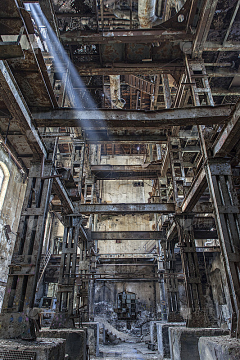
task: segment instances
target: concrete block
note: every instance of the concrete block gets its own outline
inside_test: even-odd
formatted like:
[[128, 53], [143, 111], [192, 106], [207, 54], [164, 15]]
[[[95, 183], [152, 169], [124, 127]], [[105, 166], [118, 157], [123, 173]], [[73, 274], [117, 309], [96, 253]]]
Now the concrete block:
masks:
[[99, 323], [97, 322], [83, 322], [82, 324], [83, 328], [86, 328], [87, 330], [87, 344], [89, 348], [89, 351], [90, 355], [99, 356]]
[[186, 324], [184, 322], [180, 323], [160, 322], [158, 322], [156, 323], [157, 329], [157, 335], [158, 351], [160, 355], [160, 359], [166, 358], [170, 358], [170, 354], [169, 335], [169, 327], [176, 327], [174, 326], [180, 327], [182, 326], [183, 328]]
[[16, 358], [30, 360], [36, 355], [36, 360], [65, 360], [65, 340], [63, 339], [39, 338], [35, 341], [15, 340], [10, 340], [0, 339], [0, 358], [5, 358]]
[[240, 360], [240, 339], [232, 338], [229, 336], [221, 336], [217, 337], [200, 337], [198, 344], [200, 360]]
[[200, 337], [208, 337], [215, 336], [228, 335], [230, 331], [217, 328], [197, 328], [175, 327], [169, 327], [170, 353], [172, 360], [200, 360], [198, 349], [198, 342]]
[[20, 313], [16, 313], [12, 312], [14, 313], [1, 313], [0, 316], [0, 338], [5, 339], [24, 339], [24, 340], [33, 338], [35, 337], [34, 326], [33, 322], [29, 320], [29, 316], [25, 313], [24, 312]]
[[155, 344], [157, 341], [157, 325], [158, 323], [162, 323], [162, 321], [150, 321], [150, 334], [151, 344]]
[[86, 345], [86, 330], [82, 329], [56, 329], [42, 328], [42, 329], [39, 333], [39, 337], [48, 338], [48, 337], [53, 338], [61, 338], [66, 340], [65, 347], [65, 353], [69, 355], [69, 360], [86, 360], [86, 354], [87, 350]]

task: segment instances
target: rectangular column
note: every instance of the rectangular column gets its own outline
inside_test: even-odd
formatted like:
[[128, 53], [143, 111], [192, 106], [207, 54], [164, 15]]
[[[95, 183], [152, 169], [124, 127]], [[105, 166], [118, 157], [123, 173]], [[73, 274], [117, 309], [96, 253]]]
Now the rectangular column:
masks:
[[62, 328], [74, 328], [73, 307], [75, 288], [76, 270], [77, 260], [77, 249], [79, 238], [79, 231], [81, 223], [81, 217], [65, 217], [64, 221], [65, 225], [64, 232], [62, 253], [61, 257], [60, 272], [58, 286], [56, 312], [52, 321], [51, 325], [51, 329]]
[[9, 274], [0, 321], [0, 334], [2, 338], [35, 338], [34, 320], [31, 316], [31, 310], [34, 305], [34, 301], [39, 273], [39, 269], [42, 251], [43, 241], [46, 222], [53, 179], [51, 178], [53, 171], [52, 161], [45, 161], [45, 164], [33, 161], [29, 172], [29, 178], [19, 224], [15, 246], [11, 263], [9, 270]]
[[240, 249], [239, 245], [240, 233], [240, 219], [238, 198], [233, 186], [231, 165], [226, 159], [212, 159], [207, 161], [205, 168], [209, 189], [214, 206], [215, 218], [222, 254], [224, 258], [224, 262], [230, 295], [230, 299], [232, 307], [232, 322], [231, 335], [235, 337], [240, 337], [240, 271]]

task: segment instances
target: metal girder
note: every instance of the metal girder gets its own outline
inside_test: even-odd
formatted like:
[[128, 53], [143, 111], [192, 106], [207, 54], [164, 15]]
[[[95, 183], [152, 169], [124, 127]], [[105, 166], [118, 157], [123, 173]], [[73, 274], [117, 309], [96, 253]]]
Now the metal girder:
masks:
[[109, 215], [118, 214], [149, 213], [171, 213], [175, 212], [175, 205], [172, 203], [163, 204], [145, 203], [122, 203], [112, 204], [114, 203], [108, 204], [82, 204], [78, 202], [75, 202], [75, 206], [74, 215], [79, 214], [111, 214]]
[[207, 186], [206, 174], [204, 168], [202, 168], [195, 177], [187, 194], [181, 206], [182, 212], [187, 212], [191, 211], [196, 204], [200, 197], [203, 193]]
[[231, 151], [239, 140], [240, 120], [240, 101], [238, 101], [231, 115], [230, 119], [226, 125], [222, 130], [220, 134], [213, 145], [212, 150], [213, 148], [213, 155], [216, 157], [224, 156]]
[[94, 231], [96, 232], [91, 232], [91, 239], [94, 240], [159, 240], [164, 238], [164, 232], [162, 231], [105, 231], [107, 232], [99, 231]]
[[163, 42], [170, 41], [189, 41], [193, 40], [193, 34], [187, 34], [185, 30], [154, 29], [133, 29], [131, 30], [118, 30], [104, 31], [100, 33], [87, 32], [83, 32], [78, 30], [74, 31], [70, 31], [63, 33], [60, 37], [63, 43], [72, 44], [70, 45], [78, 44], [107, 44], [115, 42], [120, 43], [151, 43], [157, 41]]
[[69, 109], [67, 108], [45, 112], [33, 113], [33, 115], [38, 127], [43, 127], [47, 126], [54, 127], [81, 127], [86, 130], [94, 130], [115, 128], [119, 129], [152, 128], [169, 128], [173, 126], [204, 125], [216, 124], [225, 120], [231, 113], [232, 105], [221, 105], [216, 107], [206, 106], [187, 108], [183, 108], [167, 109], [155, 111], [118, 110], [89, 110]]

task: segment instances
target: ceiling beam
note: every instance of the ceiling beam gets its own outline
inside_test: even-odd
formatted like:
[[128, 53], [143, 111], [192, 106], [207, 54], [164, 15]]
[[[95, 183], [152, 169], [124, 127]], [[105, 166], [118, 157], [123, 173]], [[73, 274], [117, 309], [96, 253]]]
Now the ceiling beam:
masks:
[[164, 238], [164, 232], [162, 231], [105, 231], [107, 232], [101, 231], [94, 231], [96, 232], [91, 232], [91, 239], [94, 240], [159, 240], [163, 238]]
[[171, 213], [175, 212], [175, 204], [171, 203], [165, 204], [143, 203], [122, 203], [112, 204], [114, 203], [108, 204], [82, 204], [78, 202], [73, 203], [75, 206], [74, 215], [79, 214], [107, 214], [111, 215], [118, 214], [129, 214], [140, 213], [144, 214], [151, 213]]
[[1, 95], [9, 111], [19, 127], [26, 140], [26, 144], [30, 145], [32, 152], [41, 157], [42, 155], [47, 156], [47, 152], [36, 129], [35, 128], [31, 113], [26, 102], [12, 73], [6, 61], [0, 60], [0, 87]]
[[79, 30], [72, 31], [68, 31], [64, 33], [60, 36], [62, 42], [69, 45], [92, 44], [99, 44], [126, 43], [141, 43], [139, 44], [157, 42], [155, 41], [165, 42], [174, 41], [172, 42], [181, 41], [192, 41], [195, 36], [191, 34], [187, 34], [185, 30], [156, 29], [134, 29], [130, 30], [118, 30], [104, 31], [100, 33], [87, 32], [83, 32]]
[[235, 107], [228, 122], [224, 128], [222, 130], [220, 134], [213, 145], [213, 155], [216, 157], [224, 156], [231, 151], [239, 140], [240, 122], [240, 102], [239, 100]]
[[227, 119], [231, 113], [232, 105], [227, 104], [213, 107], [209, 106], [205, 106], [188, 108], [165, 109], [156, 111], [115, 110], [111, 109], [103, 110], [83, 110], [67, 108], [45, 112], [34, 113], [33, 116], [38, 127], [81, 127], [85, 130], [123, 129], [152, 129], [169, 128], [173, 126], [204, 125], [217, 124]]

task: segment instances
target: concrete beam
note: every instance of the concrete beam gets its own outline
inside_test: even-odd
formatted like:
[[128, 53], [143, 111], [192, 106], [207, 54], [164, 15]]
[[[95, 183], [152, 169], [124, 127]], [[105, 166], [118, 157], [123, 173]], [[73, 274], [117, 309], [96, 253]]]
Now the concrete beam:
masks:
[[202, 7], [201, 11], [201, 15], [197, 25], [197, 29], [195, 39], [193, 43], [193, 57], [199, 56], [202, 53], [204, 44], [205, 44], [210, 28], [218, 1], [219, 0], [205, 0]]
[[130, 179], [147, 179], [145, 178], [151, 179], [156, 178], [158, 174], [160, 171], [161, 164], [157, 164], [159, 165], [140, 166], [136, 165], [128, 165], [130, 166], [122, 165], [92, 165], [91, 167], [91, 171], [95, 176], [97, 180], [104, 179], [108, 180], [115, 179], [127, 178]]
[[119, 129], [132, 129], [141, 128], [150, 129], [169, 128], [173, 126], [203, 125], [216, 124], [225, 120], [231, 114], [232, 106], [228, 104], [214, 107], [206, 106], [187, 108], [164, 109], [156, 111], [116, 110], [109, 109], [103, 110], [87, 110], [71, 109], [67, 108], [45, 112], [35, 113], [33, 115], [38, 127], [43, 127], [47, 126], [54, 127], [81, 127], [86, 130]]
[[240, 51], [240, 42], [236, 43], [226, 42], [223, 46], [221, 42], [213, 41], [215, 42], [205, 42], [203, 46], [203, 51], [214, 51], [212, 52], [222, 51], [226, 52], [227, 51]]
[[45, 147], [42, 142], [37, 130], [35, 128], [32, 116], [27, 104], [10, 69], [6, 61], [0, 60], [0, 85], [1, 95], [12, 116], [15, 120], [26, 140], [26, 144], [28, 144], [34, 154], [47, 157], [47, 152]]
[[210, 77], [232, 77], [239, 76], [240, 74], [238, 70], [231, 69], [227, 68], [215, 68], [215, 69], [211, 71], [207, 71], [207, 75]]
[[205, 190], [207, 186], [206, 174], [204, 168], [202, 168], [195, 177], [187, 194], [187, 195], [184, 200], [181, 207], [182, 212], [190, 212], [196, 204], [199, 199]]
[[240, 120], [240, 102], [239, 100], [231, 114], [231, 116], [228, 122], [221, 132], [217, 139], [213, 145], [213, 154], [215, 157], [219, 157], [224, 156], [231, 151], [239, 140]]
[[91, 239], [94, 240], [159, 240], [164, 238], [164, 232], [162, 231], [109, 231], [105, 232], [101, 231], [97, 231], [95, 232], [91, 232]]
[[197, 239], [218, 239], [218, 235], [216, 230], [210, 231], [212, 230], [194, 230], [194, 238]]
[[108, 204], [82, 204], [78, 202], [75, 202], [75, 207], [73, 215], [80, 214], [107, 214], [111, 215], [118, 214], [129, 214], [140, 213], [144, 214], [151, 213], [175, 213], [175, 204], [171, 203], [164, 204], [144, 203], [122, 203], [112, 204], [114, 203]]
[[123, 143], [130, 144], [151, 143], [167, 143], [167, 136], [165, 135], [152, 133], [137, 135], [132, 134], [128, 135], [119, 135], [115, 133], [113, 134], [109, 134], [109, 132], [101, 132], [91, 131], [91, 130], [86, 132], [86, 142], [90, 144], [92, 143], [94, 144], [99, 143], [97, 144], [108, 143], [120, 143], [125, 144]]
[[184, 68], [184, 64], [178, 63], [179, 64], [173, 63], [169, 64], [169, 63], [154, 62], [146, 63], [106, 63], [101, 65], [98, 61], [98, 63], [80, 64], [82, 65], [75, 64], [77, 70], [80, 76], [106, 75], [130, 75], [134, 73], [145, 75], [146, 74], [151, 75], [158, 74], [166, 74], [170, 73], [174, 75], [182, 72]]
[[133, 29], [131, 30], [116, 30], [106, 31], [99, 33], [87, 32], [83, 32], [79, 30], [62, 33], [60, 37], [63, 43], [66, 43], [71, 45], [90, 44], [101, 44], [124, 43], [151, 43], [155, 41], [166, 42], [185, 41], [189, 41], [193, 40], [193, 34], [187, 34], [185, 30], [156, 29]]
[[211, 91], [213, 96], [240, 96], [240, 87], [233, 87], [229, 89], [215, 88], [210, 89], [213, 91]]
[[71, 213], [69, 214], [73, 213], [74, 209], [74, 208], [73, 204], [68, 195], [67, 191], [65, 187], [59, 178], [54, 178], [53, 187], [53, 191], [59, 198], [64, 206], [64, 210], [67, 214]]

